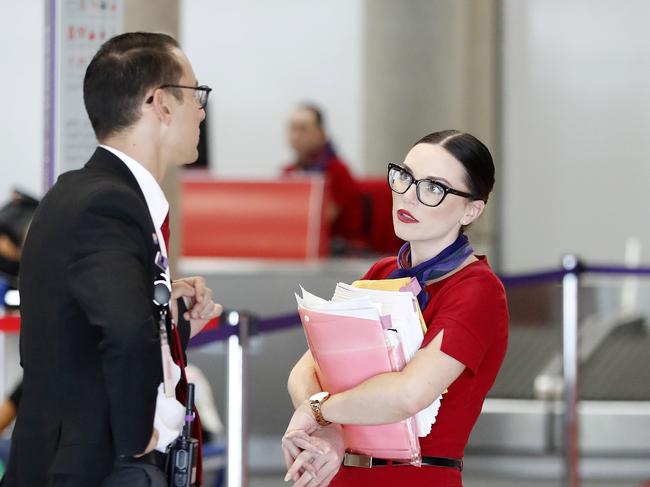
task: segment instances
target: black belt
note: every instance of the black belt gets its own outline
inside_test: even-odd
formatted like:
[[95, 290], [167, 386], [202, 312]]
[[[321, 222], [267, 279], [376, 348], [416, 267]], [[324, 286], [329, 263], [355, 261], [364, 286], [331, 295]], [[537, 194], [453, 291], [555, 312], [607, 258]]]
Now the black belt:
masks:
[[153, 465], [159, 467], [164, 473], [166, 466], [166, 462], [167, 454], [155, 450], [139, 457], [133, 457], [128, 459], [128, 462], [143, 463]]
[[[411, 465], [410, 463], [406, 462], [376, 458], [371, 456], [346, 453], [345, 455], [343, 464], [346, 466], [368, 468], [391, 465], [396, 466]], [[463, 459], [440, 457], [423, 456], [421, 460], [422, 466], [434, 466], [452, 468], [462, 471], [463, 467]]]

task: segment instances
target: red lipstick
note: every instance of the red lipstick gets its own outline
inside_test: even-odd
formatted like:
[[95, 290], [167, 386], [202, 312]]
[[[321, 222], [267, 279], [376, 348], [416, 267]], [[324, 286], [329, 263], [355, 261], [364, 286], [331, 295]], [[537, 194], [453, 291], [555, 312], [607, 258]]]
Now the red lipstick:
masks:
[[401, 222], [408, 223], [418, 223], [419, 221], [409, 212], [403, 209], [399, 209], [396, 213], [397, 217]]

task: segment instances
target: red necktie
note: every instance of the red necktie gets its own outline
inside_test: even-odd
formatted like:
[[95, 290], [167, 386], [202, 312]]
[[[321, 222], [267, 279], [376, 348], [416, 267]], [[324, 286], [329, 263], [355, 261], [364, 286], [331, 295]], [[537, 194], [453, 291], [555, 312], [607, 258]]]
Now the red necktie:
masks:
[[170, 246], [169, 248], [170, 240], [170, 231], [169, 218], [169, 214], [168, 212], [163, 222], [160, 230], [164, 240], [166, 248], [167, 255], [171, 254], [170, 253]]
[[[172, 339], [170, 345], [171, 354], [174, 361], [180, 368], [181, 372], [181, 378], [176, 387], [176, 398], [183, 405], [187, 404], [187, 381], [181, 341], [177, 326], [172, 326]], [[197, 465], [197, 485], [202, 485], [202, 437], [201, 433], [200, 418], [195, 404], [193, 408], [195, 417], [192, 426], [192, 435], [198, 440], [199, 450]], [[169, 215], [168, 213], [161, 227], [161, 233], [163, 237], [168, 255], [169, 255], [170, 232], [169, 221]]]

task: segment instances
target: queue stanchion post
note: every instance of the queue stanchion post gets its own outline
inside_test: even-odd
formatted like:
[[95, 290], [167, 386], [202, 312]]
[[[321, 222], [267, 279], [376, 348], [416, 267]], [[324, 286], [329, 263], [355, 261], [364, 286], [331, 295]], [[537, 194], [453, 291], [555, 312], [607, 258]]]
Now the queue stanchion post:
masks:
[[563, 433], [565, 482], [566, 487], [580, 487], [579, 460], [578, 384], [579, 372], [578, 341], [579, 337], [578, 322], [579, 317], [578, 308], [580, 263], [575, 255], [566, 255], [562, 261], [565, 274], [562, 280], [563, 304], [563, 366], [564, 400]]
[[245, 348], [247, 344], [247, 335], [246, 322], [242, 320], [239, 311], [230, 311], [225, 313], [225, 324], [229, 326], [238, 327], [237, 333], [231, 335], [228, 339], [227, 378], [227, 471], [227, 487], [247, 487], [246, 475], [244, 439], [245, 439], [245, 414], [244, 410], [246, 402], [245, 375]]
[[228, 362], [227, 367], [228, 383], [228, 427], [227, 450], [228, 457], [227, 466], [227, 487], [248, 487], [248, 470], [248, 402], [247, 398], [248, 378], [248, 354], [250, 337], [257, 333], [258, 323], [258, 318], [248, 312], [234, 311], [225, 312], [225, 325], [238, 327], [237, 332], [228, 337]]

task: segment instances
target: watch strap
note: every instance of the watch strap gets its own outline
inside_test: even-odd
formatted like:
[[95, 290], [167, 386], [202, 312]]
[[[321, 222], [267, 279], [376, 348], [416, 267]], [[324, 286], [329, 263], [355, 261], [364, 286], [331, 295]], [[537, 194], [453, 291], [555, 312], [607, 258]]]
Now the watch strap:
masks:
[[311, 400], [309, 401], [312, 412], [317, 423], [321, 426], [326, 426], [332, 423], [326, 420], [325, 419], [322, 414], [321, 407], [324, 402], [330, 398], [330, 395], [326, 395], [322, 400]]

